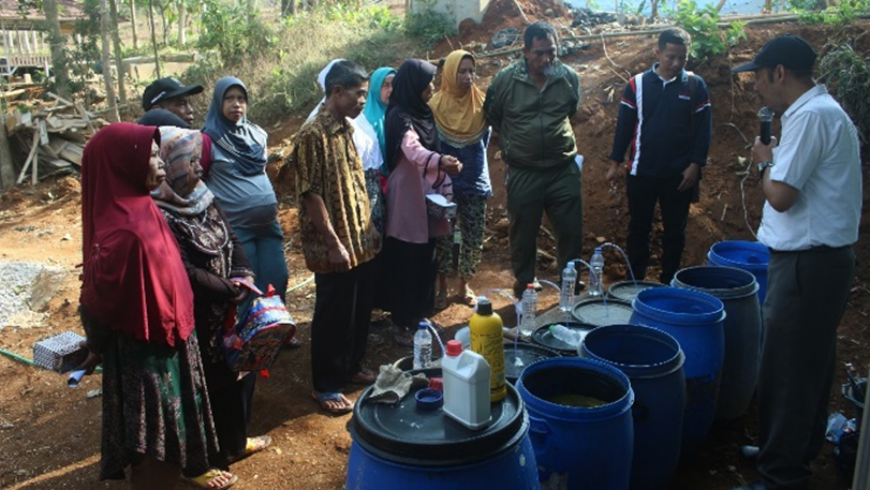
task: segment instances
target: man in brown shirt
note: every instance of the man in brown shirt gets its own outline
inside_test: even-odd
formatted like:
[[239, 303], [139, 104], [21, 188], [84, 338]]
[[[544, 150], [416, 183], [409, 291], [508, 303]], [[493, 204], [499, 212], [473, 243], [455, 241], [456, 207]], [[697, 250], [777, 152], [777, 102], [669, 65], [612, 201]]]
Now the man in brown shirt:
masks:
[[372, 309], [373, 287], [371, 261], [381, 248], [381, 238], [372, 224], [361, 159], [352, 140], [353, 129], [347, 119], [357, 117], [364, 107], [368, 88], [368, 76], [362, 68], [350, 61], [340, 61], [333, 66], [326, 78], [326, 100], [316, 117], [305, 124], [295, 136], [293, 157], [296, 167], [296, 188], [303, 252], [307, 267], [315, 273], [316, 293], [315, 309], [311, 329], [312, 395], [324, 410], [335, 414], [348, 413], [354, 405], [340, 392], [347, 383], [370, 384], [375, 381], [375, 374], [362, 366]]

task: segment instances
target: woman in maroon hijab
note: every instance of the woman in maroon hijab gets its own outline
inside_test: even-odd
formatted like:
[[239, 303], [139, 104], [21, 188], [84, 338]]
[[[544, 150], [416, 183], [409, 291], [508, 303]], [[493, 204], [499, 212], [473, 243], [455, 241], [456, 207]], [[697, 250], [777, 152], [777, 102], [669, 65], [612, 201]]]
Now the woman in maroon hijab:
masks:
[[120, 122], [104, 128], [91, 139], [84, 150], [82, 172], [83, 281], [80, 308], [91, 354], [83, 367], [91, 368], [103, 362], [103, 403], [101, 479], [122, 479], [126, 467], [132, 464], [131, 489], [175, 489], [182, 468], [201, 473], [208, 469], [208, 455], [218, 451], [193, 320], [193, 296], [176, 241], [149, 194], [166, 179], [158, 153], [159, 131], [155, 128]]

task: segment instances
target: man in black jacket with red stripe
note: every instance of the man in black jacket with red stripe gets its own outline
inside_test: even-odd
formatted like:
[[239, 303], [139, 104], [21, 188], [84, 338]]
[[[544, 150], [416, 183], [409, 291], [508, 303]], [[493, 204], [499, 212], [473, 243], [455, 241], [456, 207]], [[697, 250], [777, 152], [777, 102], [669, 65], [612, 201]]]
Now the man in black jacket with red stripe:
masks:
[[[690, 203], [696, 201], [701, 169], [706, 163], [712, 133], [710, 101], [706, 85], [701, 77], [684, 70], [691, 43], [690, 35], [680, 27], [661, 32], [655, 54], [658, 61], [650, 70], [632, 77], [625, 89], [620, 108], [607, 179], [613, 184], [628, 173], [626, 180], [630, 219], [627, 248], [631, 267], [636, 279], [645, 279], [650, 255], [649, 239], [656, 203], [660, 206], [664, 230], [660, 281], [668, 285], [678, 269], [685, 242], [685, 231]], [[630, 150], [627, 164], [625, 158], [626, 150]]]

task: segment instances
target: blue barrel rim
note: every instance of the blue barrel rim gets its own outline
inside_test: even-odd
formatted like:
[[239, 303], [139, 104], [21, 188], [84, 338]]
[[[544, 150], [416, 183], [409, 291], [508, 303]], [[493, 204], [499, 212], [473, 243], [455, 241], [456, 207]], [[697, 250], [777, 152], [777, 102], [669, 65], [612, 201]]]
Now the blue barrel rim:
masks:
[[[427, 444], [414, 443], [377, 430], [370, 420], [362, 415], [362, 410], [371, 403], [368, 399], [374, 389], [374, 384], [363, 391], [354, 406], [352, 418], [348, 421], [346, 426], [352, 437], [353, 441], [369, 452], [387, 460], [405, 464], [423, 467], [444, 467], [468, 464], [487, 459], [495, 452], [516, 445], [528, 431], [529, 423], [524, 402], [517, 388], [507, 383], [508, 396], [516, 405], [514, 413], [495, 431], [490, 430], [495, 426], [495, 420], [485, 429], [478, 431], [466, 440]], [[422, 373], [429, 377], [442, 375], [441, 368], [429, 368], [418, 370], [407, 371], [413, 374]]]
[[[657, 363], [647, 364], [627, 364], [607, 359], [588, 349], [587, 342], [590, 338], [589, 333], [580, 344], [578, 352], [582, 357], [611, 364], [619, 369], [631, 379], [650, 379], [669, 375], [683, 368], [685, 360], [685, 353], [675, 337], [661, 329], [645, 325], [625, 324], [617, 324], [596, 328], [596, 334], [590, 337], [593, 342], [598, 338], [632, 330], [636, 330], [647, 338], [668, 344], [676, 349], [676, 354], [670, 358]], [[593, 357], [587, 357], [583, 354], [588, 354]]]
[[[724, 321], [726, 316], [724, 305], [720, 299], [712, 295], [694, 290], [666, 286], [659, 288], [651, 288], [640, 292], [631, 303], [634, 312], [659, 320], [665, 318], [668, 324], [684, 326], [696, 326], [707, 325]], [[674, 296], [695, 300], [714, 309], [705, 313], [683, 313], [664, 310], [649, 305], [644, 300], [654, 297], [660, 297], [665, 295]]]
[[[741, 268], [753, 271], [766, 271], [770, 256], [769, 248], [762, 243], [743, 240], [725, 240], [713, 244], [708, 253], [708, 260], [713, 259], [712, 262], [722, 261], [724, 265]], [[767, 257], [767, 262], [754, 264], [756, 263], [743, 262], [732, 260], [718, 253], [724, 248], [736, 248], [745, 249]]]
[[495, 459], [507, 452], [511, 451], [527, 437], [530, 427], [530, 422], [528, 412], [523, 408], [520, 424], [513, 436], [503, 442], [501, 446], [490, 452], [480, 451], [476, 456], [472, 457], [449, 459], [435, 459], [411, 456], [387, 451], [374, 445], [368, 440], [364, 436], [357, 425], [353, 424], [353, 418], [348, 422], [346, 427], [352, 439], [352, 444], [356, 444], [363, 451], [368, 453], [369, 457], [376, 457], [389, 464], [401, 467], [414, 466], [424, 468], [448, 468], [460, 470], [465, 466], [473, 466], [489, 460]]
[[[679, 288], [697, 291], [711, 295], [721, 299], [740, 299], [754, 295], [759, 292], [760, 287], [754, 274], [745, 269], [732, 266], [716, 265], [702, 265], [683, 268], [677, 272], [672, 280], [671, 286]], [[748, 281], [746, 285], [730, 288], [707, 288], [690, 284], [679, 277], [683, 272], [683, 276], [699, 272], [709, 271], [729, 275], [733, 278], [741, 277]]]
[[[634, 394], [628, 376], [617, 368], [605, 362], [572, 356], [563, 356], [558, 358], [543, 359], [532, 363], [523, 370], [517, 380], [516, 387], [521, 399], [531, 408], [540, 412], [542, 407], [551, 410], [547, 412], [547, 417], [564, 421], [575, 421], [576, 418], [563, 417], [551, 411], [555, 410], [564, 413], [569, 413], [577, 415], [582, 414], [584, 420], [604, 419], [619, 415], [630, 410], [634, 402]], [[623, 395], [616, 400], [594, 408], [578, 407], [571, 407], [550, 402], [530, 392], [525, 386], [522, 380], [537, 371], [548, 368], [549, 367], [572, 367], [614, 377], [624, 391]], [[524, 393], [529, 396], [531, 400], [526, 400], [522, 397]]]

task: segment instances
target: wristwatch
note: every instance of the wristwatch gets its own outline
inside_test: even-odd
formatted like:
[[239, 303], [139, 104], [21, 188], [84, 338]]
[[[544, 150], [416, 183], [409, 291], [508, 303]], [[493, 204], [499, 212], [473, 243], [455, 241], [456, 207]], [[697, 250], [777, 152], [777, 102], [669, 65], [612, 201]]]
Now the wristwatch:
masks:
[[764, 170], [775, 165], [772, 161], [763, 161], [765, 162], [761, 162], [757, 163], [757, 168], [759, 175], [759, 176], [763, 176], [763, 174]]

